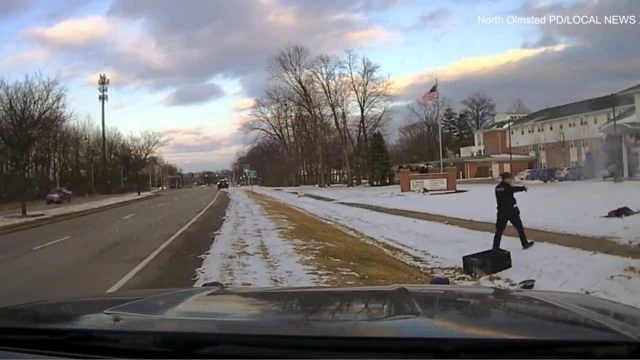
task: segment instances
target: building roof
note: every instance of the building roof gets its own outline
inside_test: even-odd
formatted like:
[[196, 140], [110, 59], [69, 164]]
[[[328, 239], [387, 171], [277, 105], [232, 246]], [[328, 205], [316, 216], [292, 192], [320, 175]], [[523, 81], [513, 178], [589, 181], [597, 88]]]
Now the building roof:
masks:
[[625, 94], [636, 93], [640, 92], [640, 84], [638, 84], [636, 85], [621, 91], [617, 94]]
[[[522, 160], [531, 161], [536, 160], [535, 156], [522, 155], [516, 154], [507, 154], [479, 155], [475, 156], [459, 157], [455, 157], [447, 158], [443, 159], [443, 163], [454, 163], [477, 162], [509, 162], [510, 160], [517, 161], [524, 161]], [[439, 160], [435, 160], [433, 161], [429, 161], [430, 164], [439, 164]]]
[[633, 116], [636, 114], [636, 110], [635, 106], [626, 110], [619, 114], [613, 119], [607, 122], [600, 127], [600, 131], [605, 133], [609, 133], [613, 131], [612, 128], [615, 120], [617, 126], [620, 128], [621, 133], [636, 133], [640, 132], [640, 121], [638, 121], [636, 116]]
[[[518, 120], [513, 123], [515, 125], [519, 125], [527, 123], [544, 121], [564, 117], [611, 108], [614, 106], [612, 95], [600, 96], [602, 97], [593, 98], [540, 110], [530, 114], [524, 118]], [[620, 106], [633, 105], [634, 101], [633, 97], [629, 95], [619, 95], [615, 97], [615, 105]]]
[[483, 125], [480, 130], [481, 131], [499, 130], [507, 128], [510, 122], [513, 123], [513, 121], [509, 120], [505, 120], [503, 121], [493, 122], [489, 122]]

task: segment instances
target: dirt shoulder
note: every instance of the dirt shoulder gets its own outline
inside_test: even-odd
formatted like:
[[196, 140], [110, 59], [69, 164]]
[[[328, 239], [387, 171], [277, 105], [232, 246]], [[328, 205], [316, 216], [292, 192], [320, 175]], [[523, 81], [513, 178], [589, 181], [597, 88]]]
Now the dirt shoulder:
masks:
[[318, 275], [330, 285], [385, 285], [397, 283], [429, 283], [431, 276], [424, 266], [413, 265], [402, 260], [405, 255], [409, 258], [409, 254], [403, 254], [402, 250], [375, 242], [363, 235], [349, 229], [342, 228], [262, 194], [248, 191], [249, 196], [256, 201], [263, 207], [269, 218], [277, 224], [281, 237], [291, 241], [302, 263], [316, 270]]

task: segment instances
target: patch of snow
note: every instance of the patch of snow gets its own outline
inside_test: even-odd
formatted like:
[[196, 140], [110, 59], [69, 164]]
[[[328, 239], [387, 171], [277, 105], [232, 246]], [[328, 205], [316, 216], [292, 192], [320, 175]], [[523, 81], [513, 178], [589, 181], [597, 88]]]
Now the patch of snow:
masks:
[[[640, 183], [633, 181], [618, 183], [603, 181], [570, 181], [547, 183], [534, 182], [527, 184], [529, 191], [515, 194], [520, 208], [525, 228], [530, 228], [590, 236], [607, 237], [623, 244], [640, 244], [640, 215], [623, 218], [601, 218], [609, 211], [618, 207], [627, 206], [634, 210], [640, 210]], [[361, 203], [392, 208], [416, 211], [488, 222], [495, 222], [495, 209], [494, 184], [459, 184], [458, 188], [468, 191], [449, 195], [428, 195], [417, 193], [400, 193], [399, 186], [373, 187], [307, 189], [306, 193], [330, 198], [343, 202]]]
[[208, 282], [216, 281], [235, 286], [303, 286], [315, 284], [319, 282], [314, 276], [310, 275], [311, 271], [301, 264], [293, 247], [285, 240], [280, 237], [277, 224], [268, 218], [262, 206], [248, 197], [245, 191], [238, 189], [229, 189], [230, 201], [226, 211], [224, 223], [216, 235], [210, 250], [204, 256], [202, 267], [197, 270], [196, 287]]
[[[513, 284], [528, 279], [536, 279], [536, 289], [587, 293], [634, 306], [640, 308], [640, 272], [633, 269], [640, 269], [640, 260], [631, 259], [579, 250], [547, 243], [536, 243], [534, 247], [525, 251], [521, 247], [518, 239], [504, 236], [501, 248], [511, 251], [513, 267], [496, 275], [504, 280], [496, 279], [494, 275], [481, 278], [480, 283], [501, 286], [507, 280]], [[448, 225], [375, 212], [351, 207], [332, 202], [320, 201], [308, 198], [299, 198], [295, 195], [284, 191], [274, 192], [267, 188], [257, 188], [255, 190], [332, 222], [345, 226], [377, 240], [400, 249], [419, 259], [424, 259], [428, 266], [443, 269], [439, 274], [436, 268], [435, 275], [448, 275], [452, 268], [462, 268], [462, 255], [486, 250], [492, 246], [492, 234], [464, 229]], [[455, 195], [441, 195], [452, 199]]]

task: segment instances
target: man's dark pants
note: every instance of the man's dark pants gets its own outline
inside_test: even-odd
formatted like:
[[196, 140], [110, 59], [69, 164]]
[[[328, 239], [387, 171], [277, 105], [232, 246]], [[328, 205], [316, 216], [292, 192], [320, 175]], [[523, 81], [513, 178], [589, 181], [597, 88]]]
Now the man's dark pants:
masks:
[[502, 235], [506, 227], [509, 221], [516, 229], [518, 233], [522, 246], [525, 247], [529, 244], [528, 243], [520, 216], [520, 212], [518, 208], [514, 208], [513, 210], [505, 211], [499, 211], [497, 216], [495, 233], [493, 243], [493, 249], [499, 249]]

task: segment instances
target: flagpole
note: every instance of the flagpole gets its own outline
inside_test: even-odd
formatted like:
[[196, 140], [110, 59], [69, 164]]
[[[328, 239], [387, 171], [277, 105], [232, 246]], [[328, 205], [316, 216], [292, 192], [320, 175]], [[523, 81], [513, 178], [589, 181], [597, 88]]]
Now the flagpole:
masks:
[[442, 125], [441, 118], [439, 112], [439, 107], [440, 93], [438, 85], [438, 80], [436, 77], [436, 90], [437, 94], [436, 101], [436, 114], [438, 123], [439, 131], [439, 139], [440, 161], [440, 172], [443, 173], [443, 154], [442, 133]]

